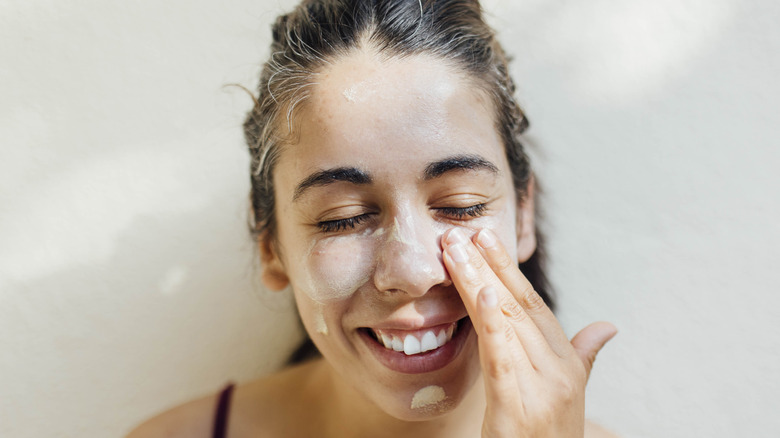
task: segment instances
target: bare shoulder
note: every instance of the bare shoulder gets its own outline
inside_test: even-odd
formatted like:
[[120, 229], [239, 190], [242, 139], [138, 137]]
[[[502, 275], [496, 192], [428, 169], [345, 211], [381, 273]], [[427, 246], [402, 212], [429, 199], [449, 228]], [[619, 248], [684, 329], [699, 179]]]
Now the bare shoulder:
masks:
[[601, 426], [586, 419], [585, 428], [585, 438], [619, 438], [617, 435]]
[[[233, 391], [228, 420], [228, 428], [232, 437], [255, 436], [275, 436], [279, 433], [283, 436], [284, 426], [289, 427], [290, 413], [298, 410], [290, 408], [300, 405], [300, 386], [316, 361], [292, 367], [251, 382], [237, 386]], [[218, 391], [216, 388], [214, 394], [192, 401], [163, 412], [139, 425], [125, 438], [207, 438], [212, 437], [215, 413], [218, 401]]]
[[312, 436], [306, 428], [317, 421], [313, 419], [320, 413], [315, 404], [317, 390], [311, 384], [316, 384], [321, 358], [285, 369], [277, 373], [238, 388], [234, 396], [234, 404], [229, 422], [230, 434], [236, 438], [263, 436], [267, 437]]
[[186, 437], [197, 438], [201, 437], [206, 438], [211, 436], [214, 411], [217, 401], [217, 393], [184, 404], [163, 412], [153, 417], [136, 427], [126, 438], [182, 438]]

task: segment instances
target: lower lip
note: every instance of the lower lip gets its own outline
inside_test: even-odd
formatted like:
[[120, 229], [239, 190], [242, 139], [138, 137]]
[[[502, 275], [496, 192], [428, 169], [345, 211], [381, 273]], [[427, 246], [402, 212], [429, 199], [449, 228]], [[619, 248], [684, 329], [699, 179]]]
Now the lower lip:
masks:
[[436, 371], [446, 366], [456, 358], [465, 344], [467, 338], [472, 329], [470, 318], [466, 318], [459, 322], [457, 331], [451, 340], [439, 348], [424, 353], [409, 355], [386, 348], [364, 330], [359, 331], [362, 338], [376, 358], [386, 367], [397, 372], [408, 374], [418, 374]]

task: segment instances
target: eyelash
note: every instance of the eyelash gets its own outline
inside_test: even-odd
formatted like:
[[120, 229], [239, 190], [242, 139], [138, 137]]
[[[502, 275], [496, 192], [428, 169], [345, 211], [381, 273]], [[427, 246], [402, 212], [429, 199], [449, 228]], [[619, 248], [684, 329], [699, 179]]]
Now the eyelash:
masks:
[[465, 218], [466, 216], [473, 217], [477, 217], [482, 216], [486, 208], [486, 204], [484, 203], [474, 205], [460, 208], [452, 207], [447, 207], [437, 208], [438, 211], [443, 213], [448, 216], [453, 217], [459, 220]]
[[[360, 224], [369, 219], [370, 213], [364, 213], [364, 214], [349, 218], [318, 222], [317, 225], [321, 231], [326, 233], [344, 231], [353, 229]], [[457, 220], [461, 220], [468, 216], [473, 218], [482, 216], [486, 208], [486, 204], [482, 203], [466, 207], [447, 207], [437, 208], [436, 210], [444, 214]]]
[[318, 222], [317, 225], [321, 231], [326, 233], [342, 231], [349, 229], [354, 229], [355, 227], [369, 218], [369, 213], [365, 213], [358, 216], [342, 219], [327, 221]]

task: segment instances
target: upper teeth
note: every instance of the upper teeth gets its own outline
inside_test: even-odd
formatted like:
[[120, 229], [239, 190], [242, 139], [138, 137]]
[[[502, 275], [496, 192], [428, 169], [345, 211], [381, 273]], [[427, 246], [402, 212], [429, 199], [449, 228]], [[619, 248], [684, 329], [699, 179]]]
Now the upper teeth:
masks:
[[436, 349], [442, 346], [452, 338], [456, 324], [454, 323], [449, 325], [447, 329], [439, 329], [438, 334], [434, 333], [433, 329], [422, 332], [420, 337], [413, 334], [406, 334], [403, 338], [396, 334], [387, 333], [379, 329], [372, 329], [377, 338], [386, 348], [401, 352], [402, 351], [407, 355], [412, 355]]

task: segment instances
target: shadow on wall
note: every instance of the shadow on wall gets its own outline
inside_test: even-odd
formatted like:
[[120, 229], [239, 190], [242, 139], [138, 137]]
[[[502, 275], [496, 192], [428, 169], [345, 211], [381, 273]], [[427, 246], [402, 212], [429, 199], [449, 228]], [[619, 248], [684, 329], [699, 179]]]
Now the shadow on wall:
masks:
[[[38, 436], [48, 436], [64, 424], [86, 436], [117, 435], [116, 425], [129, 425], [176, 402], [213, 391], [229, 379], [244, 380], [275, 369], [289, 352], [298, 337], [290, 297], [261, 291], [255, 281], [257, 271], [252, 267], [253, 245], [240, 215], [227, 215], [223, 212], [240, 210], [245, 199], [239, 191], [236, 196], [216, 198], [198, 209], [173, 213], [141, 215], [133, 219], [117, 234], [110, 257], [84, 263], [73, 262], [66, 268], [30, 280], [16, 281], [5, 287], [4, 320], [12, 330], [12, 354], [1, 359], [4, 375], [17, 377], [4, 383], [6, 400], [1, 410], [30, 434], [30, 427], [39, 428]], [[41, 424], [41, 411], [53, 420]], [[101, 413], [92, 418], [83, 412]], [[149, 400], [156, 400], [157, 406], [148, 406]]]

